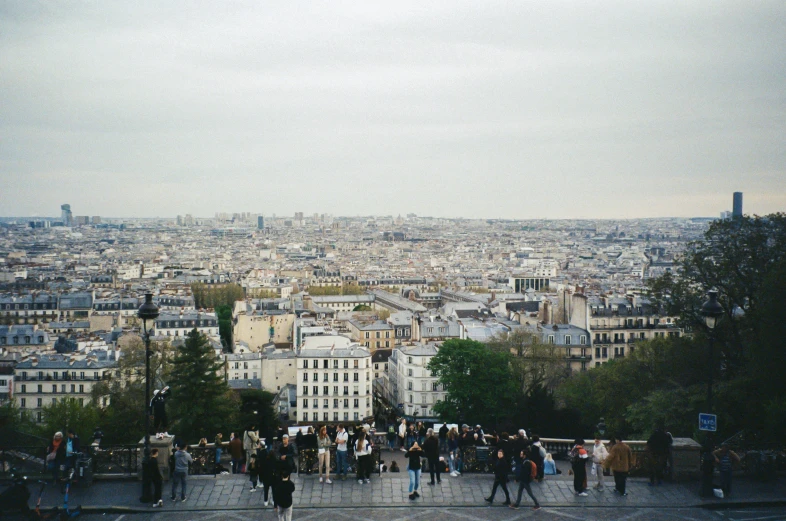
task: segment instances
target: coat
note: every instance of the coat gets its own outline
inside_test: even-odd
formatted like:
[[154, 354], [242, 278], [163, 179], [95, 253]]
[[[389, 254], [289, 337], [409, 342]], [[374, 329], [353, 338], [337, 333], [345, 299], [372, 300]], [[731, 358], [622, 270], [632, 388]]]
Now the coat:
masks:
[[243, 447], [240, 438], [236, 437], [229, 444], [229, 451], [232, 459], [239, 460], [243, 458]]
[[633, 462], [633, 456], [631, 448], [619, 440], [611, 449], [606, 459], [603, 464], [604, 468], [613, 470], [615, 472], [629, 472]]

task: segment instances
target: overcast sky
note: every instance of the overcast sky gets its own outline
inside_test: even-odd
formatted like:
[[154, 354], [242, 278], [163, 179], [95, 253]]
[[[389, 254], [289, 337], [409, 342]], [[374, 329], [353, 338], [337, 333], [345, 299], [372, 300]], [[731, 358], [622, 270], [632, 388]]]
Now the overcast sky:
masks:
[[786, 210], [786, 1], [739, 1], [501, 2], [494, 1], [338, 2], [255, 1], [251, 2], [47, 2], [2, 0], [0, 14], [0, 216], [58, 216], [60, 203], [71, 203], [74, 215], [129, 216], [212, 215], [216, 212], [374, 214], [525, 218], [712, 216], [731, 208], [732, 191], [744, 191], [746, 213], [762, 214]]

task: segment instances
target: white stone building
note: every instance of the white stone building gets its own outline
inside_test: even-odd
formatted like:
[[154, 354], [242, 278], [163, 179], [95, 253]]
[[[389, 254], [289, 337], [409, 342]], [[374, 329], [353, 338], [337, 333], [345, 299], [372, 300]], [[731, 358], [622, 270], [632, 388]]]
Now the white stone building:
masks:
[[438, 384], [437, 378], [432, 375], [427, 366], [432, 357], [438, 353], [439, 343], [414, 343], [416, 344], [397, 346], [393, 351], [388, 362], [388, 387], [390, 401], [394, 404], [402, 404], [405, 416], [416, 416], [422, 419], [437, 419], [433, 409], [435, 403], [445, 398], [446, 393], [442, 385]]
[[353, 342], [349, 338], [337, 335], [305, 337], [303, 345], [296, 356], [297, 372], [298, 422], [358, 422], [372, 416], [372, 380], [371, 353], [366, 347]]

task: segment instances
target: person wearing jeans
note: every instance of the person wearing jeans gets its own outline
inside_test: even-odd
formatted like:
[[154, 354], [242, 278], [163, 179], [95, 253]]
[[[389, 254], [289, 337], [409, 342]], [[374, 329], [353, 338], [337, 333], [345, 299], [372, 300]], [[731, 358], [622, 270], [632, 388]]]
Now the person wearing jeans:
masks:
[[347, 449], [348, 435], [344, 428], [343, 424], [338, 424], [338, 430], [335, 441], [337, 446], [336, 451], [336, 475], [345, 481], [347, 474]]
[[421, 470], [421, 458], [423, 457], [424, 453], [416, 441], [415, 441], [406, 454], [409, 461], [407, 468], [409, 475], [409, 498], [413, 500], [420, 496], [418, 490], [420, 482]]
[[526, 490], [529, 496], [533, 501], [534, 505], [533, 510], [541, 509], [539, 503], [533, 494], [531, 488], [533, 465], [537, 477], [537, 465], [532, 461], [528, 459], [529, 452], [526, 448], [520, 452], [520, 462], [516, 468], [516, 477], [519, 483], [517, 498], [514, 504], [508, 506], [513, 509], [518, 509], [521, 502], [523, 490]]
[[186, 495], [188, 466], [193, 460], [190, 454], [186, 452], [184, 447], [182, 445], [178, 445], [177, 450], [174, 456], [175, 462], [175, 468], [172, 477], [172, 487], [171, 498], [174, 502], [176, 499], [176, 492], [178, 483], [181, 483], [181, 501], [186, 501]]

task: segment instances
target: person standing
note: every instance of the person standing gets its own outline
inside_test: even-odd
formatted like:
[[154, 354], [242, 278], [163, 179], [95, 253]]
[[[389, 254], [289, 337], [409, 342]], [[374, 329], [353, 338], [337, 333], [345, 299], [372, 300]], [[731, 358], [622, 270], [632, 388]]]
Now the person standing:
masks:
[[247, 467], [247, 472], [251, 484], [250, 489], [251, 492], [256, 491], [259, 480], [259, 467], [257, 463], [257, 455], [255, 452], [250, 455], [249, 460]]
[[570, 455], [571, 466], [574, 474], [574, 488], [576, 495], [583, 496], [588, 496], [586, 489], [587, 474], [586, 473], [586, 464], [589, 458], [587, 452], [584, 448], [584, 439], [576, 439], [574, 442], [574, 448], [571, 450]]
[[416, 431], [418, 443], [422, 447], [425, 441], [427, 430], [425, 426], [422, 421], [417, 422]]
[[295, 485], [290, 479], [290, 473], [286, 472], [281, 474], [281, 479], [273, 488], [274, 503], [279, 521], [291, 521], [292, 517], [292, 513], [293, 501], [292, 497], [295, 490]]
[[615, 491], [619, 493], [623, 496], [627, 496], [626, 487], [626, 480], [632, 464], [632, 460], [633, 456], [630, 447], [624, 443], [621, 437], [611, 439], [616, 441], [609, 451], [609, 453], [604, 463], [604, 468], [610, 469], [614, 472], [615, 487]]
[[347, 475], [348, 434], [344, 428], [343, 424], [339, 424], [336, 436], [336, 442], [337, 446], [336, 451], [337, 466], [336, 473], [342, 480], [345, 480]]
[[456, 427], [453, 427], [448, 433], [448, 457], [450, 476], [455, 477], [460, 475], [458, 468], [460, 455], [459, 450], [459, 436]]
[[295, 444], [290, 443], [288, 434], [284, 434], [282, 437], [282, 442], [279, 448], [277, 456], [277, 462], [279, 473], [279, 475], [290, 474], [295, 470], [295, 457], [297, 454]]
[[408, 464], [407, 468], [409, 476], [409, 497], [412, 501], [421, 495], [418, 492], [421, 475], [421, 459], [424, 454], [416, 440], [406, 453], [406, 457], [408, 458]]
[[386, 438], [391, 452], [394, 451], [396, 438], [395, 425], [391, 423], [388, 427], [388, 431], [386, 435]]
[[400, 449], [402, 452], [406, 452], [406, 443], [407, 429], [406, 420], [402, 417], [398, 430], [398, 436], [400, 445]]
[[145, 468], [143, 471], [150, 479], [153, 485], [154, 490], [152, 507], [163, 507], [162, 494], [162, 476], [159, 467], [157, 457], [158, 459], [159, 450], [155, 448], [150, 452], [150, 456], [145, 463]]
[[446, 423], [443, 422], [443, 424], [440, 428], [438, 432], [439, 440], [439, 447], [440, 453], [447, 453], [448, 451], [447, 437], [449, 430]]
[[240, 463], [243, 458], [243, 447], [241, 439], [239, 437], [235, 437], [233, 432], [229, 446], [229, 450], [231, 458], [232, 473], [236, 475], [239, 471]]
[[713, 455], [720, 472], [720, 484], [725, 498], [729, 498], [731, 494], [732, 478], [732, 472], [734, 464], [740, 462], [740, 458], [734, 451], [730, 450], [729, 445], [724, 443], [718, 450], [714, 451]]
[[215, 458], [214, 475], [218, 475], [220, 471], [220, 465], [223, 446], [223, 436], [220, 432], [216, 434], [214, 441], [215, 451]]
[[76, 468], [76, 461], [78, 456], [81, 451], [80, 440], [73, 429], [69, 428], [67, 431], [67, 437], [65, 441], [66, 445], [66, 464], [65, 466], [66, 470]]
[[180, 442], [174, 455], [175, 465], [174, 471], [172, 477], [172, 489], [171, 498], [174, 502], [176, 499], [176, 490], [179, 482], [181, 485], [181, 502], [185, 502], [186, 500], [187, 477], [189, 464], [193, 462], [191, 455], [186, 451], [182, 441]]
[[543, 447], [538, 435], [533, 435], [532, 437], [529, 454], [529, 459], [537, 465], [537, 476], [536, 481], [541, 482], [544, 478], [544, 463], [546, 452], [545, 448]]
[[276, 464], [275, 455], [273, 451], [264, 447], [258, 453], [257, 460], [260, 477], [263, 489], [264, 506], [268, 506], [270, 489], [273, 487], [275, 480], [275, 474]]
[[357, 464], [357, 477], [360, 484], [366, 483], [366, 484], [370, 483], [371, 465], [371, 445], [364, 430], [361, 428], [355, 443], [355, 452]]
[[596, 489], [603, 489], [604, 486], [603, 481], [603, 463], [608, 456], [608, 452], [605, 446], [600, 439], [599, 435], [596, 436], [592, 454], [592, 465], [593, 470], [597, 475], [597, 483], [595, 486]]
[[259, 439], [259, 435], [254, 425], [253, 425], [243, 433], [243, 438], [242, 445], [245, 452], [246, 457], [245, 461], [246, 467], [246, 472], [250, 461], [250, 455], [255, 453], [256, 449]]
[[422, 448], [428, 461], [430, 477], [429, 485], [435, 485], [435, 474], [436, 476], [436, 483], [441, 483], [441, 469], [439, 463], [439, 440], [432, 429], [427, 429], [426, 438]]
[[66, 463], [66, 445], [63, 441], [63, 433], [59, 431], [54, 434], [52, 442], [49, 445], [47, 449], [46, 464], [48, 469], [52, 471], [53, 480], [53, 484], [57, 484], [59, 477], [60, 466]]
[[330, 477], [330, 447], [332, 443], [328, 435], [326, 426], [322, 426], [319, 431], [317, 442], [318, 458], [318, 463], [319, 483], [323, 482], [322, 470], [324, 465], [325, 471], [325, 483], [332, 484]]
[[415, 424], [410, 424], [408, 429], [407, 432], [407, 448], [409, 449], [412, 445], [413, 443], [417, 441], [417, 432], [415, 429]]
[[497, 450], [497, 459], [494, 465], [494, 473], [495, 477], [490, 497], [484, 499], [485, 501], [492, 505], [498, 487], [501, 487], [505, 495], [506, 499], [502, 506], [511, 505], [509, 492], [507, 487], [508, 479], [508, 475], [511, 470], [510, 464], [504, 454], [503, 450]]
[[519, 459], [521, 462], [516, 468], [516, 478], [519, 483], [517, 498], [516, 502], [509, 506], [513, 509], [518, 509], [520, 505], [523, 491], [526, 490], [529, 496], [534, 502], [533, 510], [539, 510], [540, 506], [531, 489], [531, 481], [537, 474], [537, 465], [528, 458], [529, 449], [522, 449], [519, 454]]
[[657, 427], [650, 437], [647, 442], [647, 449], [650, 465], [650, 480], [649, 485], [654, 486], [662, 484], [665, 473], [672, 442], [671, 436], [666, 433], [664, 423], [660, 421]]

